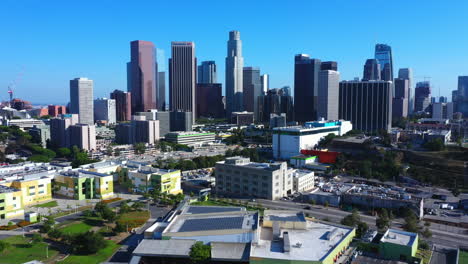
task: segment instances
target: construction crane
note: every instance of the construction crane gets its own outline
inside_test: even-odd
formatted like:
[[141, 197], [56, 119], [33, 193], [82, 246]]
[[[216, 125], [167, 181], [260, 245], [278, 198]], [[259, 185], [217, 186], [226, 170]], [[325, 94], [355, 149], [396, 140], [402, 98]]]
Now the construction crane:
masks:
[[9, 86], [8, 87], [8, 91], [7, 91], [9, 95], [9, 104], [10, 108], [12, 106], [13, 96], [13, 88], [17, 87], [16, 86], [21, 80], [23, 76], [24, 68], [23, 66], [20, 66], [20, 70], [15, 80], [11, 82]]

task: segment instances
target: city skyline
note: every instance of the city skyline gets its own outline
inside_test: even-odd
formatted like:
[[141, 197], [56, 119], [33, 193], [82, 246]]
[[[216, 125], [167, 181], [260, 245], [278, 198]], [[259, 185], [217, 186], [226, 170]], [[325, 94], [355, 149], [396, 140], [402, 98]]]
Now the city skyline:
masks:
[[[0, 78], [4, 90], [0, 94], [1, 101], [8, 99], [7, 88], [12, 83], [14, 88], [14, 96], [39, 103], [66, 103], [69, 95], [60, 93], [67, 85], [67, 80], [77, 76], [95, 80], [95, 97], [105, 97], [115, 89], [126, 90], [126, 73], [125, 63], [129, 60], [128, 43], [136, 39], [152, 41], [158, 49], [165, 52], [166, 56], [157, 60], [166, 64], [169, 57], [171, 41], [188, 40], [197, 43], [197, 61], [213, 60], [219, 65], [218, 80], [225, 87], [224, 66], [226, 33], [232, 30], [240, 30], [244, 43], [243, 52], [245, 64], [261, 68], [262, 72], [270, 75], [270, 88], [278, 88], [286, 85], [293, 86], [294, 54], [307, 53], [313, 58], [325, 58], [339, 62], [342, 80], [350, 80], [356, 77], [362, 77], [362, 67], [366, 59], [373, 57], [375, 43], [385, 43], [392, 47], [394, 76], [399, 68], [413, 68], [415, 77], [413, 84], [429, 75], [436, 96], [449, 96], [457, 87], [457, 75], [468, 75], [468, 70], [463, 64], [468, 55], [462, 50], [468, 41], [468, 36], [454, 32], [462, 32], [468, 23], [462, 20], [462, 11], [468, 4], [460, 1], [456, 9], [429, 1], [423, 6], [413, 3], [406, 3], [403, 11], [397, 1], [389, 7], [387, 14], [372, 14], [372, 10], [378, 8], [378, 4], [367, 1], [356, 3], [331, 3], [327, 6], [317, 3], [302, 3], [305, 9], [322, 9], [324, 13], [317, 18], [329, 16], [346, 16], [336, 21], [316, 22], [327, 26], [310, 28], [312, 22], [302, 18], [291, 19], [296, 5], [281, 6], [272, 4], [269, 18], [262, 17], [252, 20], [259, 13], [246, 10], [242, 21], [236, 20], [234, 14], [224, 14], [221, 10], [234, 4], [220, 4], [210, 5], [211, 14], [224, 22], [211, 28], [206, 21], [197, 21], [191, 7], [198, 11], [203, 5], [191, 3], [182, 12], [181, 19], [172, 24], [163, 12], [156, 22], [144, 23], [137, 29], [130, 11], [137, 7], [127, 4], [112, 6], [113, 12], [106, 12], [107, 4], [87, 2], [93, 8], [89, 10], [89, 21], [76, 24], [74, 13], [58, 12], [42, 17], [46, 10], [69, 10], [74, 4], [55, 5], [44, 3], [40, 5], [29, 0], [19, 3], [7, 2], [0, 5], [6, 12], [4, 32], [11, 39], [0, 44], [0, 48], [9, 51], [1, 55]], [[369, 18], [362, 21], [345, 19], [356, 11]], [[436, 11], [430, 22], [423, 18], [425, 13]], [[329, 41], [313, 41], [318, 35], [322, 39], [333, 36]], [[381, 22], [373, 24], [369, 23], [374, 16]], [[391, 18], [397, 9], [400, 19]], [[161, 8], [172, 6], [167, 3], [161, 3]], [[208, 30], [192, 30], [203, 26]], [[283, 19], [273, 19], [284, 13]], [[451, 13], [451, 17], [445, 17], [442, 13]], [[450, 44], [450, 49], [439, 49]], [[441, 63], [452, 67], [440, 67]], [[149, 7], [159, 7], [151, 3]], [[149, 8], [143, 12], [152, 12]], [[47, 90], [47, 94], [38, 91]], [[194, 22], [188, 26], [187, 21]]]

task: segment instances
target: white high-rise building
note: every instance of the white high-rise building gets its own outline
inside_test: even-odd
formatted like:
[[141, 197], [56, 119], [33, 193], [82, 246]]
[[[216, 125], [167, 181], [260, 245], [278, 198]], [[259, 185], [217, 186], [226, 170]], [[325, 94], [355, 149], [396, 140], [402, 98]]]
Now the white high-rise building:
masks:
[[414, 94], [412, 91], [412, 89], [414, 89], [412, 85], [413, 76], [413, 72], [411, 68], [400, 68], [398, 74], [398, 78], [405, 79], [409, 80], [408, 81], [408, 91], [409, 95], [408, 102], [408, 112], [409, 114], [413, 113], [414, 109]]
[[227, 49], [226, 66], [226, 80], [225, 84], [226, 88], [226, 113], [228, 118], [230, 118], [232, 112], [239, 112], [243, 111], [243, 70], [244, 60], [242, 56], [242, 44], [239, 31], [229, 31], [229, 37]]
[[318, 104], [317, 111], [317, 115], [319, 119], [323, 118], [326, 120], [337, 120], [338, 118], [339, 87], [340, 77], [340, 73], [336, 71], [330, 70], [323, 70], [319, 72]]
[[108, 125], [109, 124], [115, 124], [116, 122], [116, 101], [113, 99], [101, 98], [97, 98], [99, 99], [94, 100], [94, 118], [97, 122], [98, 120], [102, 121], [106, 121]]
[[94, 123], [94, 114], [93, 91], [93, 80], [86, 78], [76, 78], [70, 81], [70, 113], [79, 115], [79, 123], [93, 125]]
[[69, 127], [70, 131], [70, 147], [76, 146], [79, 148], [87, 151], [96, 150], [96, 134], [95, 127], [94, 125], [82, 124], [77, 124]]
[[268, 90], [269, 90], [269, 76], [268, 74], [265, 74], [261, 75], [262, 92], [266, 95]]

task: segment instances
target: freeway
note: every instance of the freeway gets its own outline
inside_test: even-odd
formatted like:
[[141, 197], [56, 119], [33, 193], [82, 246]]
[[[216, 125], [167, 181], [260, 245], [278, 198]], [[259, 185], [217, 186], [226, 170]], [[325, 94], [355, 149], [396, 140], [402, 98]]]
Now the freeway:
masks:
[[[351, 213], [334, 208], [318, 206], [311, 206], [308, 204], [298, 203], [290, 201], [274, 201], [261, 199], [257, 199], [255, 203], [250, 202], [253, 206], [256, 203], [261, 204], [264, 208], [290, 210], [298, 209], [309, 215], [322, 220], [326, 219], [332, 222], [339, 223], [343, 218]], [[429, 228], [432, 233], [432, 237], [427, 240], [435, 244], [450, 247], [468, 247], [468, 235], [454, 232], [449, 232], [436, 229], [431, 226]], [[375, 223], [377, 217], [361, 214], [361, 220], [373, 228], [376, 228]], [[397, 220], [392, 221], [391, 228], [402, 230], [403, 221], [397, 219]], [[305, 206], [310, 206], [310, 209], [304, 209]]]

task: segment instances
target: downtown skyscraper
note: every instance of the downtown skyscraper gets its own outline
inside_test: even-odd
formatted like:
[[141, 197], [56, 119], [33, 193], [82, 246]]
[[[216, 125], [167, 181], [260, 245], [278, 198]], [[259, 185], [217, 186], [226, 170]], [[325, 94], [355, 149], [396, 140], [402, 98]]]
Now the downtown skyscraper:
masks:
[[362, 80], [364, 81], [377, 80], [381, 80], [381, 71], [379, 62], [375, 59], [367, 59], [365, 65], [364, 64], [363, 76]]
[[242, 44], [239, 31], [229, 31], [229, 39], [227, 43], [226, 72], [225, 78], [226, 78], [225, 84], [226, 88], [226, 113], [229, 120], [232, 112], [236, 112], [243, 111], [243, 71], [244, 59], [242, 56]]
[[70, 114], [79, 114], [79, 123], [83, 124], [94, 125], [94, 111], [93, 84], [93, 80], [86, 78], [76, 78], [70, 81]]
[[196, 71], [197, 67], [195, 55], [195, 44], [192, 42], [171, 42], [171, 48], [172, 56], [169, 60], [169, 85], [170, 111], [192, 112], [193, 120], [195, 120], [196, 114], [195, 94], [196, 80]]
[[385, 44], [376, 44], [375, 49], [375, 58], [378, 62], [380, 66], [381, 74], [381, 79], [385, 81], [393, 81], [393, 65], [392, 50], [390, 46]]
[[420, 82], [416, 83], [415, 94], [415, 102], [414, 111], [417, 112], [425, 112], [429, 110], [429, 107], [431, 103], [431, 89], [430, 82], [428, 81], [423, 81], [425, 82]]
[[409, 114], [413, 113], [414, 109], [414, 96], [412, 91], [413, 87], [413, 72], [411, 68], [400, 68], [398, 72], [398, 78], [408, 80], [408, 114]]
[[203, 61], [198, 67], [198, 72], [197, 79], [198, 77], [197, 83], [208, 83], [212, 84], [213, 83], [217, 83], [217, 69], [215, 61]]
[[152, 109], [156, 109], [157, 103], [157, 95], [156, 91], [157, 81], [157, 68], [155, 47], [153, 43], [148, 41], [137, 40], [130, 43], [131, 51], [131, 60], [127, 64], [127, 81], [128, 91], [131, 92], [132, 106], [132, 113], [139, 112], [144, 112]]
[[321, 69], [321, 61], [318, 59], [312, 59], [306, 54], [299, 54], [295, 56], [294, 83], [294, 117], [296, 122], [305, 122], [315, 120], [317, 119], [317, 109], [318, 87], [319, 72]]
[[254, 118], [258, 120], [258, 97], [263, 95], [262, 90], [262, 86], [260, 74], [260, 69], [257, 67], [244, 67], [243, 72], [243, 89], [244, 93], [243, 96], [244, 106], [244, 110], [250, 112], [254, 112]]

